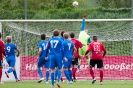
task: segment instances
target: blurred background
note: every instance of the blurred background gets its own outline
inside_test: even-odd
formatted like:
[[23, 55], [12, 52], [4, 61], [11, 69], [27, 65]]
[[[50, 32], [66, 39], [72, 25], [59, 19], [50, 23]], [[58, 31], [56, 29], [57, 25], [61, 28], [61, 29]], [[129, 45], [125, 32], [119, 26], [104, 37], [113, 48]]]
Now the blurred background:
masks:
[[81, 18], [81, 15], [85, 13], [89, 15], [86, 17], [90, 19], [94, 19], [101, 18], [99, 19], [112, 18], [116, 18], [114, 19], [121, 18], [131, 18], [131, 6], [132, 0], [76, 0], [77, 1], [79, 2], [79, 6], [78, 7], [74, 7], [72, 6], [72, 2], [75, 1], [75, 0], [0, 0], [0, 19], [76, 19]]

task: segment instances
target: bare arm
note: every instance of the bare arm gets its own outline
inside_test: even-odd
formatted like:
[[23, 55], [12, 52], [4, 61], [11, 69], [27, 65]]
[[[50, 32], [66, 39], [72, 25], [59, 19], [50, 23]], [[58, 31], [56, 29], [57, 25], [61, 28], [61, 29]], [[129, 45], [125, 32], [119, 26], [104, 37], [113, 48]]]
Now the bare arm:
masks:
[[39, 48], [38, 55], [38, 57], [40, 57], [42, 52], [42, 50], [43, 49]]
[[20, 51], [17, 47], [16, 52], [17, 50], [17, 56], [16, 54], [17, 58], [20, 54]]

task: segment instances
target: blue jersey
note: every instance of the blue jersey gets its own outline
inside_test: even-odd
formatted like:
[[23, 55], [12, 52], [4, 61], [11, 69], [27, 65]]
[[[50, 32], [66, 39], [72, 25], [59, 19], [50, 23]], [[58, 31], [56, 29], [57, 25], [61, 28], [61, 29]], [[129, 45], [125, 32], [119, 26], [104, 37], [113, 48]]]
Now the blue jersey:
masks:
[[45, 58], [46, 56], [46, 52], [47, 42], [44, 40], [42, 40], [42, 41], [38, 43], [38, 48], [41, 48], [42, 50], [42, 54], [41, 52], [40, 58]]
[[50, 54], [56, 55], [57, 56], [62, 55], [62, 48], [63, 50], [62, 44], [63, 40], [61, 38], [57, 37], [55, 37], [51, 38], [48, 42], [48, 49], [47, 47], [48, 51], [47, 49], [47, 55], [49, 50], [50, 50]]
[[15, 56], [15, 51], [17, 48], [17, 46], [16, 45], [11, 43], [7, 43], [6, 45], [5, 43], [5, 48], [6, 54], [8, 57], [11, 56]]
[[73, 52], [74, 44], [69, 40], [64, 40], [63, 45], [63, 47], [64, 51], [63, 49], [64, 53], [64, 57], [69, 58], [67, 59], [71, 58], [72, 60], [73, 56]]

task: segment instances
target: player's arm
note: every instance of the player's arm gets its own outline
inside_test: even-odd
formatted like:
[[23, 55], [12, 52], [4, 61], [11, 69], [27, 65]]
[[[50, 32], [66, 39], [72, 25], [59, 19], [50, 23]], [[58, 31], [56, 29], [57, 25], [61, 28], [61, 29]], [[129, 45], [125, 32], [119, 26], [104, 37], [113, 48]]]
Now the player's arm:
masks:
[[17, 56], [16, 54], [17, 58], [20, 54], [20, 51], [17, 47], [16, 52], [17, 50]]
[[91, 50], [91, 44], [89, 44], [88, 47], [87, 52], [86, 50], [85, 57]]
[[65, 58], [64, 51], [64, 43], [62, 43], [61, 45], [61, 49], [63, 60]]
[[15, 44], [14, 47], [17, 52], [16, 56], [18, 57], [20, 53], [20, 51]]
[[48, 54], [50, 49], [50, 42], [48, 42], [46, 46], [46, 58], [48, 58]]
[[84, 20], [83, 18], [81, 27], [80, 31], [84, 31], [85, 29], [85, 18]]
[[42, 48], [39, 48], [38, 55], [38, 57], [40, 57], [42, 52]]
[[102, 48], [103, 52], [103, 58], [106, 54], [106, 49], [102, 43], [103, 50]]
[[85, 29], [85, 22], [86, 14], [83, 14], [83, 18], [81, 27], [80, 31], [84, 31]]

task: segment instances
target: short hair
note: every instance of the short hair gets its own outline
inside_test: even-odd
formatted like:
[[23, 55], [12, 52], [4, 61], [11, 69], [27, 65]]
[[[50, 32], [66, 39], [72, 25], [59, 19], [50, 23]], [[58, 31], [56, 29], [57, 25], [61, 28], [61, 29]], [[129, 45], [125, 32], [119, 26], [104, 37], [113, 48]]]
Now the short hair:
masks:
[[75, 35], [72, 31], [70, 34], [71, 39], [72, 38], [76, 37], [75, 36]]
[[97, 40], [97, 36], [93, 36], [93, 40]]
[[68, 39], [69, 35], [68, 33], [64, 33], [63, 35], [64, 39]]
[[63, 37], [64, 32], [65, 33], [64, 29], [62, 32], [61, 30], [61, 36]]
[[41, 34], [41, 40], [45, 40], [46, 36], [45, 34]]
[[0, 32], [0, 37], [1, 39], [2, 35]]
[[56, 28], [53, 32], [53, 36], [59, 36], [59, 30], [57, 29]]
[[12, 38], [11, 36], [6, 36], [6, 42], [9, 43], [11, 42]]

